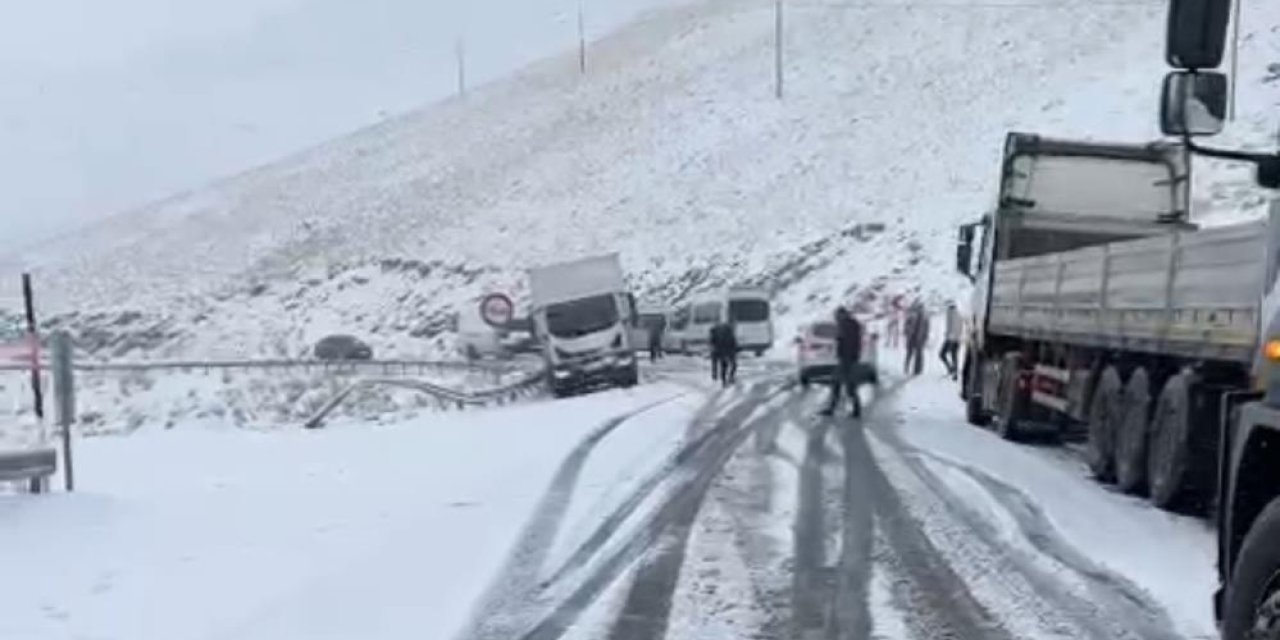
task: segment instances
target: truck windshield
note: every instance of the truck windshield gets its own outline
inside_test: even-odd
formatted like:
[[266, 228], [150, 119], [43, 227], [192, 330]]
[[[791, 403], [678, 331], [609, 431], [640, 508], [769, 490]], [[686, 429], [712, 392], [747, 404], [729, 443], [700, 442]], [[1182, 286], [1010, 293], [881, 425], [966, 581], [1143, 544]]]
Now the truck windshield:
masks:
[[729, 302], [729, 311], [730, 319], [735, 322], [763, 322], [769, 318], [769, 306], [766, 301], [757, 299], [736, 299]]
[[549, 333], [559, 338], [572, 338], [602, 330], [616, 323], [619, 317], [616, 303], [613, 295], [600, 295], [572, 301], [549, 305], [546, 310], [547, 324]]

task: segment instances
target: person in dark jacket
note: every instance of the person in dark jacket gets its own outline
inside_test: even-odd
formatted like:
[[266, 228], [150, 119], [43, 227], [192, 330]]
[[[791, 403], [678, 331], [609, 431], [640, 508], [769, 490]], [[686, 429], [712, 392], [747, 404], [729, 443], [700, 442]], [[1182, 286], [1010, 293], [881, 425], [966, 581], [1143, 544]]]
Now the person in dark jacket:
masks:
[[710, 329], [709, 340], [713, 372], [713, 379], [721, 382], [723, 386], [729, 386], [734, 383], [737, 367], [736, 358], [738, 347], [735, 333], [731, 324], [724, 322], [715, 325]]
[[662, 338], [664, 327], [662, 322], [653, 322], [648, 327], [648, 344], [650, 359], [651, 362], [655, 361], [664, 357], [662, 346]]
[[906, 350], [904, 365], [904, 373], [910, 375], [920, 375], [923, 370], [923, 350], [929, 340], [929, 318], [924, 308], [922, 301], [916, 300], [908, 311], [904, 326], [904, 334]]
[[831, 379], [830, 396], [828, 406], [822, 411], [822, 415], [832, 415], [836, 409], [841, 398], [842, 389], [848, 394], [853, 405], [852, 416], [856, 418], [861, 417], [861, 403], [857, 391], [860, 374], [859, 365], [861, 357], [863, 327], [844, 307], [838, 307], [834, 314], [836, 326], [836, 349], [837, 365]]

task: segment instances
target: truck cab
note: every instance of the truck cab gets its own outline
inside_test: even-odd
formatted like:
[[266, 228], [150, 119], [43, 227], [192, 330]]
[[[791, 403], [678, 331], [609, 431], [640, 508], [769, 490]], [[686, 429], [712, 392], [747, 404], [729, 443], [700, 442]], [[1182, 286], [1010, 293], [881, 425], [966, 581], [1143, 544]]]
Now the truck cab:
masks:
[[636, 305], [634, 297], [627, 289], [617, 254], [608, 255], [543, 266], [529, 270], [533, 326], [543, 350], [549, 389], [556, 398], [594, 386], [632, 386], [638, 383], [638, 368], [630, 329], [636, 324]]
[[[1216, 524], [1218, 536], [1218, 585], [1213, 604], [1224, 640], [1280, 637], [1280, 304], [1280, 293], [1276, 287], [1277, 255], [1274, 241], [1264, 263], [1260, 264], [1264, 295], [1259, 309], [1250, 388], [1225, 395], [1219, 409], [1221, 432], [1219, 440]], [[1163, 134], [1181, 139], [1195, 154], [1254, 164], [1259, 187], [1280, 188], [1280, 154], [1205, 147], [1194, 142], [1194, 137], [1215, 135], [1223, 129], [1227, 113], [1229, 77], [1216, 70], [1222, 66], [1234, 4], [1215, 0], [1169, 0], [1164, 60], [1175, 69], [1167, 73], [1163, 83], [1159, 121]], [[1280, 223], [1279, 206], [1273, 195], [1270, 218], [1270, 232]], [[1237, 24], [1244, 16], [1235, 15]]]

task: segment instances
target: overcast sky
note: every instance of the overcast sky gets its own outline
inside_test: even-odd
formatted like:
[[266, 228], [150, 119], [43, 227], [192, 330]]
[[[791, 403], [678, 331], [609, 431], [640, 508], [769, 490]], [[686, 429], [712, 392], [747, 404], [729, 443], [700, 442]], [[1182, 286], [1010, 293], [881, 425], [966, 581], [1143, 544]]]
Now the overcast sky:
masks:
[[[455, 89], [455, 39], [465, 33], [469, 78], [479, 83], [546, 55], [576, 46], [576, 0], [55, 0], [4, 3], [0, 14], [0, 250], [11, 249], [279, 157], [450, 94]], [[586, 0], [589, 29], [597, 34], [647, 6], [669, 4], [672, 0]]]

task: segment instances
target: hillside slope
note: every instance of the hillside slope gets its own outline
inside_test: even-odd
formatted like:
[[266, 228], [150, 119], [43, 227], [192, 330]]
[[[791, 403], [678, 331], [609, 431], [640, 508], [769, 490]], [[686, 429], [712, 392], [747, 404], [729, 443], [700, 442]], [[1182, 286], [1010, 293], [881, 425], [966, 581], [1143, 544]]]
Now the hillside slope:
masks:
[[[954, 295], [958, 283], [950, 272], [953, 223], [979, 215], [989, 204], [1003, 135], [1009, 128], [1099, 139], [1142, 140], [1155, 136], [1155, 101], [1160, 75], [1164, 5], [1113, 3], [848, 4], [801, 1], [786, 4], [784, 99], [773, 97], [773, 3], [720, 0], [652, 14], [593, 45], [591, 72], [581, 78], [565, 58], [551, 59], [460, 98], [423, 109], [231, 180], [145, 208], [23, 257], [37, 268], [47, 312], [64, 314], [59, 323], [79, 328], [111, 326], [91, 349], [105, 355], [255, 355], [301, 353], [316, 337], [337, 329], [369, 335], [381, 353], [429, 355], [450, 349], [447, 316], [485, 290], [522, 291], [522, 269], [533, 263], [618, 250], [641, 292], [667, 299], [699, 286], [738, 281], [773, 283], [791, 320], [824, 309], [854, 289], [901, 290], [919, 286], [932, 295]], [[1237, 140], [1258, 140], [1277, 101], [1275, 84], [1262, 81], [1278, 12], [1254, 1], [1246, 46]], [[1234, 213], [1248, 193], [1227, 190], [1207, 204]], [[865, 233], [867, 223], [884, 224], [884, 232]]]

